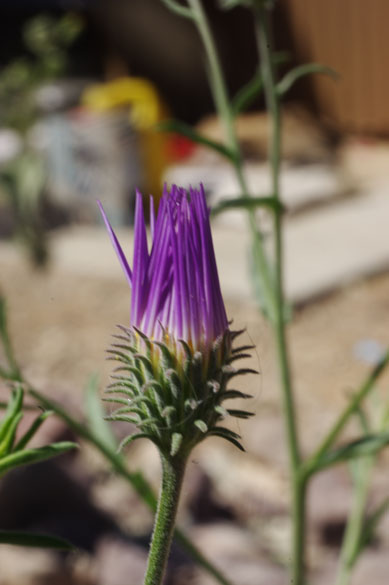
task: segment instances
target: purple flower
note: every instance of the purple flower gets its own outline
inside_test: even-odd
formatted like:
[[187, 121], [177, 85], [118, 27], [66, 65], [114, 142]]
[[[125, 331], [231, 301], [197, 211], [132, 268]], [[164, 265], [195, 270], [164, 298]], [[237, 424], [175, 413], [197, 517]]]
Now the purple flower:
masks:
[[207, 436], [220, 436], [242, 449], [237, 433], [218, 424], [226, 417], [247, 418], [253, 414], [244, 410], [223, 407], [223, 403], [234, 398], [246, 399], [250, 396], [237, 390], [227, 390], [230, 379], [254, 371], [249, 368], [236, 368], [232, 363], [251, 356], [246, 352], [251, 346], [233, 347], [233, 342], [242, 332], [230, 330], [221, 293], [212, 241], [209, 218], [203, 187], [188, 191], [173, 185], [170, 193], [165, 187], [156, 218], [152, 199], [150, 199], [150, 218], [151, 248], [149, 252], [141, 193], [137, 192], [136, 197], [133, 264], [131, 268], [100, 204], [100, 208], [112, 242], [132, 291], [130, 326], [121, 328], [107, 354], [116, 364], [106, 391], [110, 397], [104, 400], [114, 403], [117, 408], [108, 416], [108, 420], [129, 422], [136, 425], [139, 431], [122, 440], [122, 447], [144, 436], [153, 441], [166, 457], [185, 457], [195, 445]]
[[185, 340], [193, 351], [208, 350], [214, 341], [229, 329], [220, 287], [210, 227], [209, 214], [202, 184], [199, 190], [190, 188], [189, 193], [184, 189], [173, 185], [170, 193], [165, 187], [156, 218], [154, 211], [153, 197], [150, 198], [150, 216], [151, 248], [149, 253], [141, 193], [136, 192], [133, 265], [132, 270], [100, 203], [101, 212], [112, 242], [132, 291], [130, 325], [135, 327], [152, 340], [169, 342], [175, 345], [178, 340]]

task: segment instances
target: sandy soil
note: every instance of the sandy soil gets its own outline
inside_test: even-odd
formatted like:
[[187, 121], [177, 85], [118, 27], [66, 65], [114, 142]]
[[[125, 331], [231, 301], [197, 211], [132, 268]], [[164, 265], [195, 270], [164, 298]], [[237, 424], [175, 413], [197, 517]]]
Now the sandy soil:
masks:
[[[127, 323], [129, 307], [129, 293], [125, 282], [58, 272], [55, 267], [44, 273], [35, 272], [23, 261], [6, 264], [1, 267], [0, 286], [8, 301], [10, 328], [17, 355], [28, 380], [43, 391], [69, 403], [81, 404], [83, 387], [92, 371], [98, 373], [103, 387], [108, 380], [110, 364], [104, 361], [104, 353], [116, 323]], [[258, 545], [252, 555], [253, 560], [260, 548], [266, 551], [266, 558], [287, 556], [285, 535], [288, 529], [286, 476], [287, 463], [273, 345], [268, 326], [252, 305], [243, 306], [226, 298], [227, 308], [236, 328], [247, 327], [246, 337], [258, 346], [250, 364], [260, 371], [260, 376], [243, 379], [242, 389], [253, 394], [250, 406], [257, 414], [253, 419], [240, 425], [247, 454], [242, 457], [215, 439], [198, 448], [188, 473], [195, 485], [199, 466], [211, 482], [213, 497], [233, 514]], [[389, 326], [389, 273], [357, 284], [298, 310], [294, 315], [288, 331], [303, 449], [308, 452], [328, 427], [345, 402], [349, 393], [361, 383], [370, 366], [355, 357], [356, 344], [369, 338], [387, 346]], [[332, 549], [320, 540], [320, 531], [333, 512], [336, 517], [343, 517], [349, 501], [349, 485], [345, 472], [341, 471], [319, 483], [312, 491], [313, 505], [311, 564], [325, 571], [333, 564]], [[147, 460], [146, 473], [156, 484], [159, 471], [158, 461], [153, 450], [145, 446], [134, 449], [128, 461], [133, 468]], [[94, 488], [94, 496], [108, 512], [114, 514], [115, 503], [123, 500], [122, 489], [109, 483]], [[378, 494], [388, 491], [387, 466], [381, 468], [374, 483]], [[276, 573], [269, 573], [266, 584], [287, 582], [274, 569]], [[199, 542], [208, 542], [199, 526], [195, 524], [191, 531]], [[189, 505], [193, 498], [193, 489], [187, 487], [184, 499]], [[388, 373], [380, 379], [380, 387], [387, 390], [389, 378]], [[260, 527], [264, 518], [270, 518], [266, 529]], [[123, 523], [133, 528], [139, 519]], [[332, 503], [326, 498], [328, 488], [333, 495]], [[193, 579], [193, 583], [205, 584], [209, 581]], [[316, 582], [331, 584], [330, 577]], [[241, 584], [255, 582], [248, 576]], [[371, 585], [383, 585], [378, 581], [370, 581]], [[382, 541], [389, 540], [389, 536], [382, 535]], [[106, 493], [110, 494], [111, 501], [107, 502]], [[315, 521], [319, 527], [315, 533]]]

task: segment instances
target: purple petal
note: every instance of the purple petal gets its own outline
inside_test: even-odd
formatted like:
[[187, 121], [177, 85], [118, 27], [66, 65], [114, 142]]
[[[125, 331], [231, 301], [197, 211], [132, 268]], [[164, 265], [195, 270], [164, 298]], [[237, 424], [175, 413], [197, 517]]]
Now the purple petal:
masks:
[[147, 301], [146, 295], [144, 295], [145, 281], [149, 260], [147, 245], [147, 239], [144, 216], [143, 209], [142, 195], [137, 190], [136, 197], [134, 237], [133, 273], [133, 280], [131, 304], [131, 324], [139, 327], [141, 320], [143, 311]]
[[102, 205], [99, 199], [97, 202], [110, 238], [126, 277], [131, 287], [132, 285], [132, 273], [126, 258], [121, 247], [117, 238], [109, 222]]

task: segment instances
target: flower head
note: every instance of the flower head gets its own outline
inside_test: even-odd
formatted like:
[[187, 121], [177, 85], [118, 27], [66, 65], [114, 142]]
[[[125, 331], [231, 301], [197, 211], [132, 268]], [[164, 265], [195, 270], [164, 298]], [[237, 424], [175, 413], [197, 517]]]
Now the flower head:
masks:
[[125, 443], [141, 437], [149, 437], [162, 452], [171, 456], [189, 452], [193, 446], [208, 435], [219, 435], [239, 446], [239, 435], [216, 424], [226, 416], [246, 418], [252, 414], [245, 411], [225, 408], [220, 403], [231, 398], [247, 398], [248, 396], [236, 390], [227, 390], [227, 383], [232, 377], [253, 371], [231, 367], [234, 360], [250, 356], [244, 352], [248, 346], [232, 349], [232, 342], [238, 333], [230, 331], [220, 288], [205, 196], [203, 188], [186, 190], [173, 186], [170, 192], [165, 188], [156, 217], [152, 197], [150, 201], [150, 216], [151, 246], [149, 251], [141, 194], [136, 192], [133, 263], [131, 268], [101, 205], [101, 211], [112, 242], [132, 291], [130, 327], [121, 327], [121, 334], [115, 336], [117, 341], [109, 351], [111, 358], [120, 361], [107, 392], [116, 396], [108, 400], [122, 405], [108, 418], [135, 423], [141, 432], [126, 438]]
[[150, 199], [150, 225], [152, 242], [150, 252], [148, 246], [141, 193], [137, 192], [136, 197], [133, 264], [131, 269], [116, 237], [100, 204], [100, 207], [113, 244], [132, 290], [130, 323], [151, 339], [162, 340], [167, 336], [176, 341], [181, 339], [187, 342], [192, 349], [202, 351], [229, 328], [221, 293], [209, 221], [209, 213], [206, 203], [203, 186], [198, 190], [190, 188], [189, 192], [174, 185], [170, 193], [165, 187], [157, 215], [155, 219], [153, 199]]

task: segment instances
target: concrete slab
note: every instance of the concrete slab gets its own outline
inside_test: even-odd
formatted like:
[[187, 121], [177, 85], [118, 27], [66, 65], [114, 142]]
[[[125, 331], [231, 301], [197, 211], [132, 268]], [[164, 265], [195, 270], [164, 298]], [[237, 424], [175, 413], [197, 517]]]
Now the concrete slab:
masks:
[[[337, 169], [334, 165], [320, 163], [308, 165], [295, 166], [285, 163], [281, 170], [281, 188], [285, 205], [287, 210], [294, 213], [307, 207], [329, 203], [344, 195], [344, 185]], [[239, 195], [240, 191], [235, 172], [230, 165], [222, 163], [215, 164], [179, 165], [170, 167], [165, 177], [168, 184], [175, 183], [179, 185], [195, 185], [201, 182], [205, 183], [210, 205], [213, 206], [226, 197], [235, 197]], [[270, 168], [269, 163], [246, 163], [245, 168], [245, 173], [249, 189], [259, 196], [268, 196], [271, 191]], [[220, 216], [220, 223], [231, 227], [245, 228], [245, 219], [240, 211], [232, 210]]]
[[[333, 205], [288, 218], [285, 227], [285, 278], [287, 295], [292, 302], [302, 303], [367, 275], [389, 268], [389, 192], [385, 186], [378, 186], [368, 194], [355, 198], [343, 200]], [[123, 278], [120, 267], [107, 236], [103, 228], [82, 226], [56, 232], [52, 238], [52, 252], [56, 269], [82, 274], [96, 275], [119, 279]], [[248, 302], [253, 301], [248, 265], [249, 234], [247, 229], [231, 228], [216, 221], [212, 227], [223, 292], [227, 297]], [[0, 266], [5, 262], [17, 262], [19, 255], [12, 244], [1, 243], [0, 248]], [[132, 259], [132, 229], [119, 228], [116, 233], [128, 255]]]

